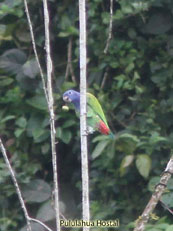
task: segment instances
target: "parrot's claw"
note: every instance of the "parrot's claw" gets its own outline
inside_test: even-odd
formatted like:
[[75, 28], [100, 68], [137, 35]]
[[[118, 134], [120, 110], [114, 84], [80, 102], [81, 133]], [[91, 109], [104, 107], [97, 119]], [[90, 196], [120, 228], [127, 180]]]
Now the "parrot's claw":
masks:
[[89, 134], [90, 134], [94, 133], [94, 129], [92, 127], [88, 126], [87, 129], [86, 133], [87, 132]]
[[86, 135], [88, 136], [89, 135], [89, 131], [87, 130], [85, 130]]
[[85, 131], [85, 135], [87, 135], [88, 137], [88, 135], [93, 133], [95, 131], [93, 130], [92, 130], [87, 127], [87, 129]]

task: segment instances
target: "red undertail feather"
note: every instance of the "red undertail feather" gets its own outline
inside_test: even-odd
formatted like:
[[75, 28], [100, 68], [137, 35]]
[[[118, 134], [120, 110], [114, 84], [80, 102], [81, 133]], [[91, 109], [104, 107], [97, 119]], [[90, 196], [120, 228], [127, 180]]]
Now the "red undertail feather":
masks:
[[99, 124], [98, 129], [101, 133], [105, 135], [109, 135], [110, 131], [110, 130], [104, 122], [100, 120]]

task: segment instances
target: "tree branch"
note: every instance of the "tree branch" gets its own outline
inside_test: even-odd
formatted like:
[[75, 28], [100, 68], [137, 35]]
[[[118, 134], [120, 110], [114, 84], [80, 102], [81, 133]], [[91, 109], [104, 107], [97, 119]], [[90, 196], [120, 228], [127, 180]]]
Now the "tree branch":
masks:
[[54, 231], [51, 229], [46, 225], [42, 222], [36, 219], [30, 217], [29, 220], [34, 222], [38, 223], [49, 231]]
[[109, 32], [106, 44], [104, 51], [105, 54], [107, 54], [110, 43], [112, 36], [112, 31], [113, 17], [113, 0], [110, 0], [110, 17], [109, 28]]
[[135, 227], [134, 231], [143, 231], [147, 222], [148, 222], [150, 215], [155, 208], [160, 199], [162, 195], [165, 190], [166, 184], [167, 186], [168, 181], [173, 173], [173, 156], [172, 156], [168, 163], [166, 168], [160, 180], [160, 182], [156, 187], [154, 193], [153, 193], [151, 198], [147, 205], [142, 214], [138, 219], [136, 223], [136, 227]]
[[58, 184], [57, 169], [56, 146], [56, 142], [55, 137], [56, 133], [55, 126], [55, 117], [53, 105], [54, 105], [53, 93], [52, 86], [52, 62], [50, 52], [50, 44], [49, 25], [49, 15], [48, 11], [47, 0], [43, 0], [44, 12], [45, 35], [45, 45], [47, 57], [47, 84], [48, 96], [48, 100], [49, 104], [48, 104], [50, 116], [51, 137], [52, 157], [53, 171], [54, 183], [55, 203], [55, 207], [56, 223], [57, 231], [60, 231], [60, 222], [59, 203], [59, 199]]
[[[48, 106], [50, 117], [51, 136], [52, 156], [53, 171], [54, 177], [54, 184], [55, 202], [56, 220], [57, 230], [60, 230], [59, 215], [59, 205], [58, 184], [57, 172], [56, 155], [56, 151], [55, 136], [56, 132], [55, 127], [55, 117], [53, 108], [54, 100], [53, 102], [52, 82], [51, 76], [52, 74], [52, 63], [50, 53], [50, 49], [49, 28], [49, 17], [47, 5], [47, 1], [43, 0], [44, 8], [45, 31], [45, 38], [46, 36], [45, 42], [47, 57], [47, 89], [42, 69], [40, 64], [36, 47], [34, 34], [29, 12], [27, 2], [28, 1], [24, 0], [25, 10], [26, 13], [29, 26], [31, 37], [33, 48], [40, 72], [41, 77], [44, 91]], [[37, 220], [32, 218], [31, 220], [32, 220], [39, 222]], [[51, 229], [46, 228], [49, 230]]]
[[27, 0], [24, 0], [25, 10], [27, 18], [30, 31], [31, 38], [34, 52], [36, 59], [39, 69], [42, 82], [43, 88], [47, 102], [47, 104], [49, 104], [48, 97], [47, 88], [46, 90], [46, 85], [42, 69], [40, 63], [38, 56], [37, 50], [36, 47], [35, 38], [34, 34], [31, 20], [30, 15], [28, 8]]
[[[110, 15], [109, 28], [109, 32], [106, 44], [104, 51], [104, 54], [107, 54], [108, 53], [108, 49], [110, 44], [110, 42], [112, 38], [112, 32], [113, 16], [113, 0], [110, 0]], [[106, 67], [106, 68], [103, 78], [101, 85], [101, 88], [102, 90], [106, 82], [108, 75], [109, 67]]]
[[65, 76], [65, 80], [67, 80], [69, 75], [70, 73], [71, 75], [72, 80], [75, 84], [76, 83], [76, 79], [73, 68], [72, 63], [72, 37], [70, 37], [69, 40], [68, 44], [67, 59], [67, 63]]
[[17, 194], [22, 208], [24, 213], [25, 218], [27, 223], [27, 231], [32, 231], [31, 226], [30, 220], [27, 209], [26, 208], [19, 185], [15, 176], [15, 174], [8, 159], [5, 147], [4, 146], [1, 139], [0, 140], [0, 148], [3, 155], [3, 157], [5, 161], [11, 175], [11, 177], [13, 181], [14, 185], [16, 189]]
[[[86, 4], [85, 0], [79, 0], [79, 11], [80, 31], [80, 128], [81, 146], [82, 176], [82, 200], [83, 216], [83, 220], [89, 221], [88, 220], [90, 219], [89, 202], [89, 185], [88, 166], [88, 160], [87, 139], [87, 132], [86, 115], [87, 111], [86, 110], [86, 90], [87, 86], [86, 77], [87, 62], [86, 41]], [[84, 231], [88, 231], [90, 227], [84, 227], [83, 229]]]
[[107, 66], [105, 71], [101, 85], [101, 88], [102, 90], [106, 82], [108, 75], [109, 67]]

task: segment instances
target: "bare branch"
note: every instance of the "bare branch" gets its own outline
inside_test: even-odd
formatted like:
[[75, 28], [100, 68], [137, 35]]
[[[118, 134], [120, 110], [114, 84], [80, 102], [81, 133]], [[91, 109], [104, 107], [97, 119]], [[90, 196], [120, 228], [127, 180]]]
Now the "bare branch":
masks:
[[0, 145], [1, 151], [3, 155], [5, 161], [11, 175], [11, 177], [13, 181], [14, 185], [16, 189], [17, 194], [22, 208], [24, 213], [25, 218], [27, 223], [27, 231], [32, 231], [31, 226], [30, 220], [27, 209], [26, 208], [23, 197], [22, 196], [20, 188], [18, 183], [14, 172], [8, 159], [5, 147], [4, 146], [1, 139], [0, 140]]
[[57, 173], [56, 156], [56, 152], [55, 135], [56, 131], [55, 130], [55, 117], [53, 107], [53, 98], [51, 78], [52, 72], [52, 63], [50, 55], [50, 51], [49, 30], [49, 18], [47, 6], [47, 1], [43, 1], [44, 7], [45, 30], [46, 43], [45, 41], [47, 56], [47, 85], [48, 91], [46, 88], [46, 84], [45, 82], [43, 73], [39, 60], [36, 47], [34, 35], [32, 25], [28, 8], [27, 2], [28, 1], [24, 0], [25, 8], [26, 13], [30, 30], [31, 37], [33, 46], [33, 48], [38, 65], [40, 72], [41, 77], [44, 91], [47, 102], [50, 115], [51, 138], [52, 152], [52, 158], [54, 177], [54, 184], [55, 198], [55, 202], [56, 218], [57, 230], [60, 230], [59, 217], [59, 203], [58, 186]]
[[101, 84], [101, 88], [102, 90], [106, 82], [108, 75], [109, 67], [107, 67], [103, 77], [103, 79]]
[[75, 84], [76, 83], [76, 79], [73, 68], [72, 63], [72, 37], [70, 37], [69, 40], [68, 44], [67, 59], [67, 63], [65, 76], [65, 80], [67, 80], [69, 75], [70, 73], [71, 75], [72, 80]]
[[54, 182], [55, 203], [56, 226], [58, 231], [60, 231], [60, 222], [59, 203], [59, 199], [58, 184], [57, 169], [56, 146], [56, 142], [55, 137], [56, 133], [55, 126], [55, 117], [53, 105], [54, 105], [53, 93], [52, 86], [52, 62], [50, 52], [50, 44], [49, 25], [49, 15], [48, 11], [47, 0], [43, 0], [44, 12], [45, 35], [45, 43], [47, 58], [47, 84], [49, 104], [48, 104], [50, 116], [51, 137], [52, 157], [53, 170]]
[[173, 156], [172, 156], [168, 163], [166, 168], [160, 180], [160, 182], [156, 187], [154, 193], [153, 193], [151, 198], [147, 205], [142, 214], [138, 219], [136, 223], [136, 227], [135, 227], [134, 231], [143, 231], [147, 222], [148, 222], [150, 215], [155, 208], [160, 199], [162, 195], [165, 190], [166, 184], [167, 186], [168, 181], [173, 173]]
[[29, 218], [30, 221], [34, 221], [34, 222], [38, 223], [49, 231], [54, 231], [51, 229], [46, 225], [42, 222], [37, 219], [31, 218]]
[[31, 38], [34, 52], [36, 59], [39, 69], [42, 82], [43, 88], [47, 102], [48, 103], [49, 103], [48, 98], [48, 94], [47, 92], [46, 85], [42, 69], [40, 63], [38, 56], [37, 50], [36, 47], [35, 39], [33, 29], [31, 20], [28, 8], [27, 0], [24, 0], [25, 10], [29, 26]]
[[173, 216], [173, 211], [164, 203], [162, 202], [164, 201], [160, 200], [161, 205], [167, 210], [169, 211], [169, 214], [170, 212]]
[[110, 43], [112, 36], [112, 31], [113, 17], [113, 0], [110, 0], [110, 17], [109, 28], [109, 32], [106, 44], [104, 51], [105, 54], [107, 54]]
[[[83, 220], [88, 221], [89, 221], [90, 217], [89, 204], [89, 185], [88, 166], [88, 160], [87, 139], [87, 135], [86, 112], [87, 114], [86, 107], [86, 90], [87, 86], [86, 77], [87, 62], [86, 41], [86, 4], [85, 0], [79, 0], [79, 11], [80, 31], [80, 128], [81, 146], [82, 176], [82, 200], [83, 216]], [[83, 231], [88, 231], [90, 227], [83, 227]]]
[[[110, 15], [109, 28], [109, 32], [106, 44], [104, 51], [104, 54], [107, 54], [108, 53], [108, 49], [110, 44], [110, 42], [112, 38], [112, 32], [113, 16], [113, 0], [110, 0]], [[102, 90], [106, 82], [108, 75], [109, 67], [107, 67], [105, 72], [103, 78], [101, 85], [101, 88]]]

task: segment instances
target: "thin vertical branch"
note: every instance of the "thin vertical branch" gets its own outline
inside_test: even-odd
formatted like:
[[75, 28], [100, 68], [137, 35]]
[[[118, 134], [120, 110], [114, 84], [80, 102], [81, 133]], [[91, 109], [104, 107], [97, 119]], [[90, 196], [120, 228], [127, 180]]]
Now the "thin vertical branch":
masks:
[[104, 51], [104, 52], [106, 55], [109, 47], [110, 41], [112, 37], [112, 31], [113, 17], [113, 0], [110, 0], [110, 17], [109, 28], [109, 32], [106, 44]]
[[47, 102], [48, 103], [49, 103], [48, 100], [48, 95], [46, 87], [46, 85], [42, 69], [40, 63], [38, 56], [37, 50], [36, 47], [34, 34], [31, 20], [28, 8], [27, 0], [24, 0], [25, 10], [27, 18], [30, 31], [31, 38], [34, 52], [36, 59], [39, 69], [42, 82], [43, 88]]
[[[90, 219], [89, 202], [89, 185], [88, 166], [88, 160], [87, 139], [87, 135], [86, 112], [87, 114], [86, 107], [86, 90], [87, 86], [86, 77], [87, 62], [86, 41], [86, 4], [85, 0], [79, 0], [79, 11], [80, 31], [80, 121], [81, 151], [82, 171], [82, 200], [83, 216], [83, 220], [89, 221], [88, 220]], [[84, 227], [83, 230], [85, 231], [89, 230], [89, 227]]]
[[65, 76], [65, 80], [67, 80], [69, 75], [70, 73], [71, 75], [72, 80], [75, 84], [76, 83], [76, 79], [73, 68], [72, 63], [72, 37], [70, 37], [69, 40], [68, 44], [67, 59], [67, 63]]
[[[112, 38], [112, 33], [113, 17], [113, 0], [110, 0], [110, 15], [109, 28], [108, 37], [106, 43], [106, 44], [104, 51], [105, 56], [108, 52], [108, 50], [110, 43], [110, 42]], [[105, 71], [101, 85], [101, 88], [102, 90], [106, 82], [108, 75], [109, 67], [107, 67]]]
[[45, 43], [47, 56], [47, 87], [46, 89], [46, 84], [44, 78], [43, 72], [40, 64], [36, 47], [33, 29], [28, 8], [27, 2], [28, 1], [24, 0], [25, 8], [26, 13], [30, 31], [33, 47], [33, 48], [40, 72], [41, 77], [44, 91], [47, 102], [50, 115], [51, 138], [52, 154], [52, 158], [54, 177], [54, 184], [55, 202], [56, 220], [57, 230], [60, 230], [59, 215], [59, 202], [58, 185], [57, 170], [56, 157], [56, 153], [55, 134], [56, 134], [55, 127], [55, 117], [53, 107], [54, 102], [53, 99], [51, 76], [52, 74], [52, 63], [50, 53], [50, 49], [49, 28], [49, 17], [47, 5], [47, 1], [43, 1], [44, 7], [45, 30], [45, 35], [46, 39]]
[[51, 137], [52, 157], [53, 171], [54, 183], [55, 203], [55, 207], [56, 223], [57, 231], [60, 231], [60, 220], [59, 205], [59, 201], [58, 182], [57, 169], [56, 146], [56, 142], [55, 138], [56, 133], [55, 126], [55, 117], [53, 105], [54, 105], [53, 93], [52, 86], [52, 63], [50, 51], [50, 44], [49, 25], [49, 15], [47, 3], [47, 0], [43, 0], [44, 12], [45, 35], [45, 45], [47, 57], [47, 84], [48, 96], [49, 106], [48, 104], [50, 116]]
[[24, 201], [23, 197], [22, 196], [20, 188], [15, 176], [15, 174], [8, 159], [5, 147], [4, 146], [1, 139], [0, 140], [0, 148], [2, 153], [7, 166], [11, 175], [11, 177], [15, 186], [16, 190], [21, 206], [23, 210], [24, 214], [27, 224], [27, 231], [32, 231], [31, 227], [30, 218], [27, 211]]
[[136, 227], [135, 227], [134, 231], [143, 231], [145, 228], [145, 226], [148, 221], [150, 217], [150, 215], [155, 208], [160, 199], [162, 195], [165, 190], [166, 184], [167, 186], [168, 181], [173, 173], [173, 156], [172, 156], [168, 163], [166, 168], [160, 180], [160, 182], [156, 187], [154, 193], [153, 193], [151, 198], [144, 210], [142, 214], [138, 219], [136, 223]]
[[101, 85], [101, 88], [102, 90], [106, 82], [108, 75], [109, 67], [107, 66], [105, 71]]

